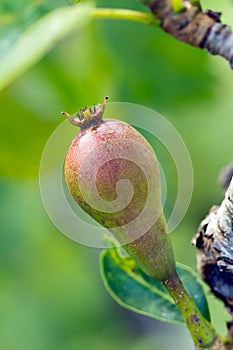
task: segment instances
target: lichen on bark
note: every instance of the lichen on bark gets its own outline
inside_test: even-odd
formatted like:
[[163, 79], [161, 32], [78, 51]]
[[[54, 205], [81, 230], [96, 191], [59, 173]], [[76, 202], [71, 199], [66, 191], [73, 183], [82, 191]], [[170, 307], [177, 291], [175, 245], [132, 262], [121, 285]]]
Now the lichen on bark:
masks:
[[[212, 292], [218, 298], [223, 301], [230, 315], [233, 317], [233, 177], [225, 194], [225, 197], [220, 206], [213, 206], [205, 219], [201, 223], [197, 233], [193, 239], [193, 243], [198, 250], [197, 256], [198, 262], [198, 269], [204, 281], [209, 285]], [[228, 334], [229, 344], [226, 344], [226, 349], [233, 349], [233, 322], [227, 323], [228, 329]]]

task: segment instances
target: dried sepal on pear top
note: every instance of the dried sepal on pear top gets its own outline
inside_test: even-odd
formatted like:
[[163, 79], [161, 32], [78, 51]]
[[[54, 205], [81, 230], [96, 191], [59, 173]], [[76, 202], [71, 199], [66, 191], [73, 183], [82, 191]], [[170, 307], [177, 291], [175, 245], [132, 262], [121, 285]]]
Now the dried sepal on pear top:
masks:
[[169, 279], [175, 272], [175, 263], [173, 249], [168, 235], [161, 202], [160, 173], [157, 158], [151, 146], [142, 135], [127, 123], [112, 119], [102, 119], [108, 97], [105, 97], [103, 104], [90, 108], [82, 108], [75, 118], [63, 111], [73, 125], [79, 126], [80, 130], [70, 146], [65, 163], [65, 176], [69, 190], [77, 203], [90, 215], [103, 226], [109, 229], [129, 254], [134, 258], [141, 269], [150, 276], [162, 281]]
[[61, 114], [65, 115], [73, 125], [78, 126], [82, 129], [86, 128], [90, 128], [92, 126], [96, 126], [101, 123], [103, 122], [102, 118], [105, 108], [106, 103], [108, 99], [108, 96], [105, 96], [104, 101], [102, 105], [94, 105], [93, 109], [86, 107], [85, 107], [78, 111], [76, 115], [77, 118], [73, 118], [71, 115], [66, 112], [61, 112]]

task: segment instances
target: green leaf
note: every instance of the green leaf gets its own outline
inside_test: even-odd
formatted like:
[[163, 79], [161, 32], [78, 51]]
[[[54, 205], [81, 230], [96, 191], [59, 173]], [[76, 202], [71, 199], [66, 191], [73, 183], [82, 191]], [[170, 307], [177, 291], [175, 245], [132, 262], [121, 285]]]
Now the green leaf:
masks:
[[[119, 249], [113, 248], [106, 251], [101, 254], [101, 272], [105, 287], [116, 302], [120, 305], [130, 310], [165, 322], [180, 324], [184, 323], [183, 317], [169, 294], [162, 284], [144, 274], [137, 266], [132, 258], [121, 255]], [[203, 289], [196, 276], [191, 269], [184, 266], [185, 265], [177, 264], [177, 271], [185, 287], [196, 303], [204, 317], [209, 320], [209, 312], [207, 303]]]
[[[10, 83], [21, 75], [32, 66], [38, 62], [46, 53], [54, 47], [56, 43], [70, 33], [73, 29], [80, 29], [89, 22], [93, 7], [92, 3], [87, 2], [71, 6], [64, 6], [56, 8], [52, 11], [48, 11], [55, 6], [55, 2], [50, 3], [46, 1], [42, 1], [40, 7], [36, 6], [37, 2], [26, 5], [23, 12], [22, 6], [27, 2], [22, 0], [11, 5], [4, 2], [0, 8], [0, 17], [1, 21], [0, 32], [0, 90], [4, 88]], [[64, 1], [60, 0], [57, 6], [61, 5]]]

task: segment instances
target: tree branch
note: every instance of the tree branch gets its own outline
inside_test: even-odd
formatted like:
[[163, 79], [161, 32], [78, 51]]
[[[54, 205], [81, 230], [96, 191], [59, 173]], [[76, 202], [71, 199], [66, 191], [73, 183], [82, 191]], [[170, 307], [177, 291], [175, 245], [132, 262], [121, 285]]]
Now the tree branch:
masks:
[[199, 48], [208, 50], [212, 55], [219, 55], [227, 59], [230, 63], [231, 68], [233, 69], [233, 32], [229, 26], [221, 23], [220, 20], [221, 13], [210, 11], [203, 12], [198, 2], [193, 0], [183, 0], [184, 6], [184, 10], [178, 13], [174, 11], [173, 0], [141, 0], [161, 22], [160, 26], [165, 31], [180, 41]]
[[[204, 281], [210, 286], [211, 290], [217, 297], [223, 301], [229, 313], [233, 316], [233, 177], [226, 192], [225, 197], [220, 207], [215, 206], [211, 208], [209, 213], [205, 219], [201, 223], [198, 231], [193, 240], [193, 244], [197, 247], [198, 251], [197, 257], [198, 259], [198, 269]], [[233, 323], [228, 324], [229, 331], [228, 335], [233, 345]]]

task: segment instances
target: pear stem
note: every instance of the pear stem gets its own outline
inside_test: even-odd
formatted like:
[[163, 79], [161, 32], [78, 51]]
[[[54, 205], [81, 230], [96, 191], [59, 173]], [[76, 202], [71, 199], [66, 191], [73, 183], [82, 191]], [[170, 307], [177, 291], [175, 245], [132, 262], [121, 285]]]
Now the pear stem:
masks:
[[126, 9], [108, 8], [95, 8], [92, 13], [93, 18], [104, 19], [109, 19], [126, 20], [138, 22], [143, 23], [149, 25], [158, 26], [160, 23], [160, 21], [156, 19], [154, 15], [152, 14], [145, 13], [138, 11]]
[[194, 342], [198, 349], [207, 349], [213, 349], [213, 345], [220, 340], [215, 330], [211, 325], [201, 314], [194, 301], [189, 295], [185, 289], [176, 271], [173, 276], [169, 279], [162, 283], [168, 291], [174, 300], [182, 315], [190, 332]]

